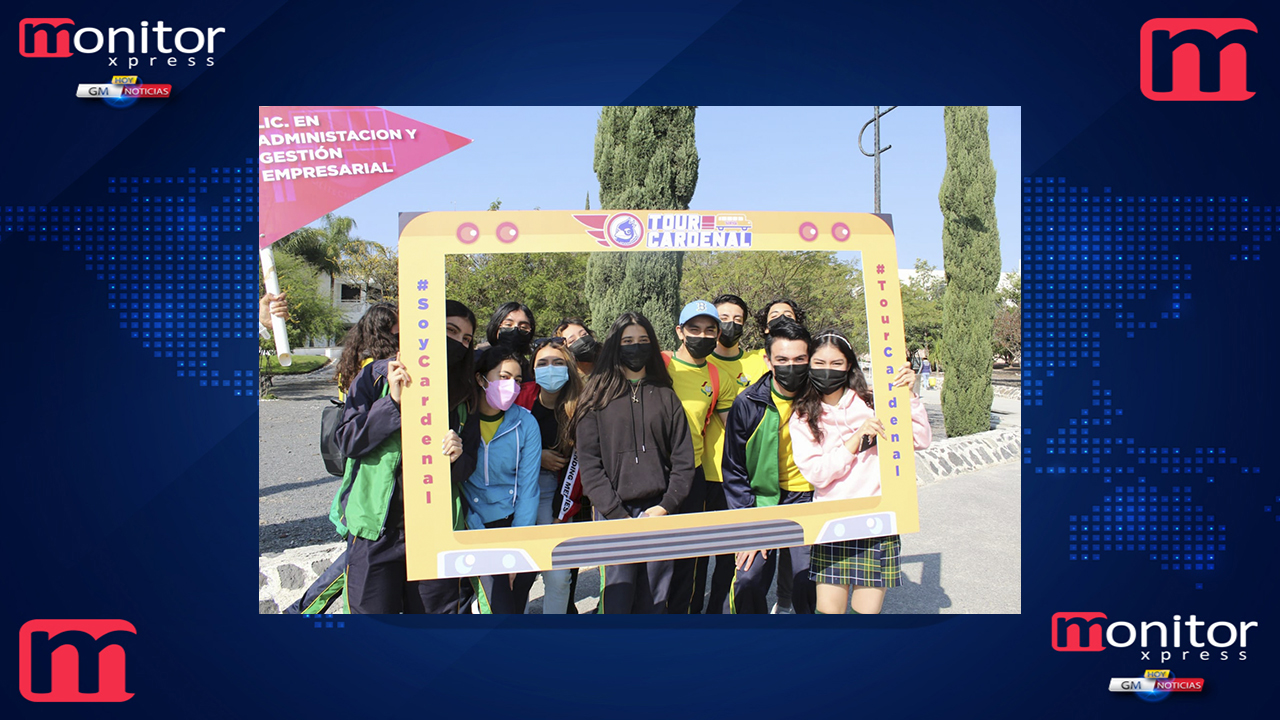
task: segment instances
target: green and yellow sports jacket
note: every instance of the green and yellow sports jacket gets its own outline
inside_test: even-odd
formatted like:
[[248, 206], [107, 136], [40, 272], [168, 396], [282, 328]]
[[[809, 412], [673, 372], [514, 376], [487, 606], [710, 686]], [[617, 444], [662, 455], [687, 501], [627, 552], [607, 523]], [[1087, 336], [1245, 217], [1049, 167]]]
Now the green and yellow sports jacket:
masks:
[[774, 506], [779, 503], [780, 491], [778, 459], [781, 424], [780, 415], [771, 395], [772, 372], [765, 374], [736, 397], [726, 420], [724, 453], [722, 460], [722, 474], [727, 504], [730, 509]]

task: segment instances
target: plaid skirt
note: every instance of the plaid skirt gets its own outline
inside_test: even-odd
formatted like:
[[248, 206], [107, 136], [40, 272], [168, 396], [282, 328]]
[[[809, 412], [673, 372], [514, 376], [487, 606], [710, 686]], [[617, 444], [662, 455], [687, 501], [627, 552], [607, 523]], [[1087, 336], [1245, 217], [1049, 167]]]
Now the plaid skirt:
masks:
[[812, 546], [810, 558], [810, 578], [816, 582], [822, 583], [871, 587], [897, 587], [901, 585], [900, 548], [900, 536], [895, 535], [885, 537], [861, 539]]

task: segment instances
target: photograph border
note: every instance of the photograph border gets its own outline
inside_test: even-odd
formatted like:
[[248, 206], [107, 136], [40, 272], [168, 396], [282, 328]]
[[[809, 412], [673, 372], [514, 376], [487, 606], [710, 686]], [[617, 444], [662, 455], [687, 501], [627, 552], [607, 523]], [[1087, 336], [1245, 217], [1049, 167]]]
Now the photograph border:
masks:
[[[912, 533], [920, 529], [908, 388], [890, 388], [898, 358], [906, 358], [897, 256], [891, 216], [887, 214], [668, 210], [535, 211], [401, 212], [399, 246], [401, 357], [414, 379], [402, 402], [403, 471], [408, 579], [421, 580], [652, 561]], [[495, 529], [454, 531], [449, 463], [440, 446], [448, 427], [447, 368], [439, 349], [445, 344], [445, 255], [480, 253], [650, 252], [661, 251], [860, 251], [868, 321], [875, 413], [891, 435], [879, 443], [882, 494], [877, 497], [634, 519], [628, 522], [582, 522]], [[613, 232], [615, 217], [629, 215], [640, 221], [643, 236]]]

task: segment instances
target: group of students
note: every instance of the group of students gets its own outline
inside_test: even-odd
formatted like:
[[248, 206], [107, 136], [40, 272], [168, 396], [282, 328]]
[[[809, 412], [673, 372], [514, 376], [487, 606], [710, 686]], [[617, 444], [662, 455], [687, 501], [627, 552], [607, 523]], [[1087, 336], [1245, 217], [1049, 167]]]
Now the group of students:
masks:
[[[726, 294], [684, 306], [676, 327], [680, 347], [664, 353], [649, 319], [633, 311], [616, 318], [602, 343], [578, 318], [565, 318], [549, 337], [538, 338], [534, 314], [524, 303], [509, 302], [496, 309], [485, 330], [486, 347], [472, 350], [478, 322], [470, 309], [455, 300], [446, 302], [450, 414], [441, 449], [452, 464], [455, 530], [636, 518], [873, 496], [881, 493], [876, 439], [887, 437], [849, 338], [833, 328], [811, 335], [801, 308], [790, 299], [778, 298], [754, 314], [765, 335], [764, 348], [745, 350], [740, 342], [750, 311], [741, 297]], [[329, 516], [348, 543], [347, 553], [290, 610], [320, 613], [345, 588], [348, 613], [523, 613], [537, 573], [419, 581], [407, 581], [401, 479], [400, 400], [413, 379], [399, 357], [397, 308], [381, 303], [371, 308], [349, 333], [335, 375], [346, 401], [336, 436], [349, 461]], [[602, 567], [599, 613], [769, 613], [768, 592], [777, 574], [780, 612], [812, 613], [879, 613], [886, 588], [901, 585], [898, 536], [695, 558]], [[544, 571], [544, 613], [577, 612], [572, 600], [577, 570]], [[914, 447], [927, 448], [932, 436], [913, 369], [906, 365], [893, 377], [893, 386], [910, 388]]]

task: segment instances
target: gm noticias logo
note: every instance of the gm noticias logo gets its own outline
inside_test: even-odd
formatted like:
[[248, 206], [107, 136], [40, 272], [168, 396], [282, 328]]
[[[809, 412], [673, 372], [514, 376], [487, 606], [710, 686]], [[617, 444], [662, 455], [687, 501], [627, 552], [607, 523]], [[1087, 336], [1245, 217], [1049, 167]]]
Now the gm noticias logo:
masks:
[[[1184, 620], [1181, 615], [1174, 615], [1171, 623], [1160, 621], [1134, 623], [1118, 621], [1103, 625], [1108, 616], [1100, 612], [1060, 612], [1052, 615], [1051, 646], [1057, 652], [1099, 652], [1109, 648], [1128, 648], [1135, 645], [1141, 648], [1142, 659], [1150, 659], [1151, 652], [1159, 652], [1161, 661], [1176, 659], [1188, 660], [1188, 653], [1197, 653], [1200, 660], [1210, 660], [1214, 651], [1205, 649], [1208, 645], [1219, 650], [1222, 660], [1228, 659], [1228, 652], [1222, 648], [1239, 647], [1238, 659], [1246, 660], [1247, 630], [1260, 626], [1258, 622], [1220, 622], [1208, 623], [1198, 620], [1194, 613]], [[1184, 638], [1191, 649], [1182, 651], [1182, 658], [1176, 658], [1176, 652], [1167, 648], [1182, 648]]]
[[123, 702], [133, 697], [126, 671], [126, 645], [131, 645], [136, 637], [136, 628], [126, 620], [32, 620], [21, 626], [19, 640], [19, 671], [20, 691], [23, 697], [32, 702]]
[[172, 86], [168, 84], [138, 84], [138, 76], [113, 76], [110, 84], [105, 83], [89, 84], [78, 84], [76, 98], [100, 98], [112, 107], [119, 108], [129, 107], [141, 98], [153, 98], [166, 99], [172, 96]]
[[1258, 29], [1251, 21], [1240, 18], [1157, 18], [1144, 23], [1140, 33], [1140, 84], [1143, 94], [1149, 99], [1159, 101], [1241, 101], [1252, 97], [1257, 84], [1256, 67], [1259, 63], [1249, 63], [1247, 46], [1256, 43]]

